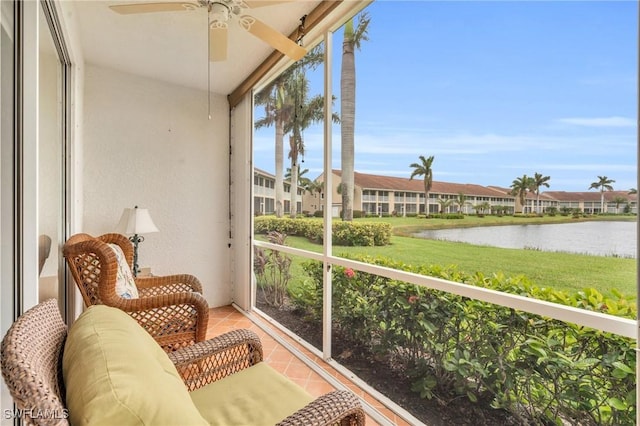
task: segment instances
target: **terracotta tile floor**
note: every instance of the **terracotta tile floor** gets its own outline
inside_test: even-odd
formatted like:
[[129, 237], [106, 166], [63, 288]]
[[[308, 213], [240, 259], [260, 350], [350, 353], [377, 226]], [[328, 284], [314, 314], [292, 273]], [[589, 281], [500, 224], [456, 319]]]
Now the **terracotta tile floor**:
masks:
[[[312, 396], [316, 397], [331, 391], [335, 388], [278, 342], [268, 334], [263, 329], [232, 306], [226, 306], [210, 309], [207, 337], [212, 337], [219, 334], [236, 329], [243, 328], [252, 330], [259, 336], [263, 345], [264, 361], [307, 390]], [[394, 413], [373, 397], [361, 389], [324, 361], [285, 334], [270, 326], [272, 332], [282, 337], [290, 344], [294, 346], [309, 358], [355, 393], [366, 401], [393, 424], [398, 425], [405, 425], [409, 424]], [[366, 426], [380, 424], [367, 415]]]

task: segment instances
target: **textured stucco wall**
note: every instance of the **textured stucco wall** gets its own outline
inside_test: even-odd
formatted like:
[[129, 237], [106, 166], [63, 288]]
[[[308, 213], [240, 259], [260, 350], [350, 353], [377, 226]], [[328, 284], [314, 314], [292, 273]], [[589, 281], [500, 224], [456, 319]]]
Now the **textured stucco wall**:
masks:
[[212, 120], [208, 120], [207, 93], [89, 64], [85, 69], [83, 157], [83, 231], [95, 235], [113, 231], [125, 206], [147, 208], [160, 232], [146, 235], [140, 249], [140, 267], [149, 267], [154, 275], [189, 273], [197, 276], [203, 283], [205, 296], [212, 307], [228, 304], [231, 300], [229, 264], [228, 173], [228, 146], [229, 122], [227, 102], [224, 96], [212, 95]]

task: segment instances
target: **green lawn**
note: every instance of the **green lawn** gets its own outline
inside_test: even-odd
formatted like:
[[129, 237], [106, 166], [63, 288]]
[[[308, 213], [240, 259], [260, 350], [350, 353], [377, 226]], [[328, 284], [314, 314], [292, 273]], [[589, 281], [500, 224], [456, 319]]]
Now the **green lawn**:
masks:
[[[596, 256], [528, 250], [498, 248], [459, 243], [423, 239], [394, 235], [391, 245], [382, 247], [349, 247], [333, 246], [334, 255], [341, 256], [347, 253], [389, 257], [395, 260], [414, 265], [421, 264], [457, 265], [459, 270], [471, 273], [478, 271], [488, 275], [501, 271], [507, 276], [524, 275], [540, 287], [549, 287], [572, 292], [588, 287], [592, 287], [603, 293], [608, 293], [612, 288], [631, 298], [636, 296], [636, 259]], [[358, 219], [364, 221], [384, 221], [393, 224], [395, 234], [404, 233], [408, 230], [442, 228], [446, 227], [491, 225], [502, 224], [547, 223], [558, 222], [559, 217], [529, 218], [505, 217], [500, 218], [496, 217], [467, 217], [461, 220], [398, 218], [378, 218]], [[288, 245], [316, 252], [322, 252], [322, 246], [309, 242], [306, 238], [289, 236], [286, 241]], [[610, 215], [600, 219], [610, 219]], [[632, 217], [628, 220], [636, 220]]]

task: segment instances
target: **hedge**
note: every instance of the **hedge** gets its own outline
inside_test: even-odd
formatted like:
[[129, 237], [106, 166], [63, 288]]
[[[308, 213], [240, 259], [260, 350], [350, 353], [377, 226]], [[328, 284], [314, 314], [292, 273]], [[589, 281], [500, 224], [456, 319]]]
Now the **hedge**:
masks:
[[[490, 399], [494, 407], [508, 410], [522, 424], [546, 425], [550, 424], [613, 425], [635, 424], [635, 342], [631, 339], [460, 296], [337, 266], [333, 270], [333, 321], [342, 336], [368, 348], [383, 359], [402, 360], [408, 375], [414, 378], [412, 390], [427, 398], [451, 399], [464, 396], [473, 401]], [[411, 266], [384, 258], [356, 257], [365, 262], [576, 307], [632, 318], [636, 315], [636, 306], [618, 294], [604, 296], [593, 288], [572, 294], [532, 285], [525, 276], [509, 277], [499, 274], [488, 277], [478, 273], [471, 275], [460, 272], [455, 266]], [[322, 316], [322, 264], [310, 260], [303, 265], [310, 277], [296, 294], [291, 294], [295, 305], [317, 321]]]
[[[381, 246], [390, 244], [392, 232], [392, 228], [390, 224], [386, 223], [377, 223], [373, 222], [369, 223], [351, 222], [335, 222], [332, 226], [332, 242], [334, 245], [349, 246]], [[300, 219], [265, 217], [258, 217], [254, 219], [254, 232], [260, 234], [266, 234], [271, 231], [274, 231], [288, 235], [303, 236], [312, 241], [321, 243], [323, 240], [323, 222], [318, 220], [310, 219]]]

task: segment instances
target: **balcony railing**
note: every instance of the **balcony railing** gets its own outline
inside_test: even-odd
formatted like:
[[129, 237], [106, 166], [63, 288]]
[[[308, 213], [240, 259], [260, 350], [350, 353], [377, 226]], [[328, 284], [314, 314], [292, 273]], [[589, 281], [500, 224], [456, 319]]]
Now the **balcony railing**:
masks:
[[[518, 377], [513, 392], [537, 392], [531, 386], [545, 386], [546, 375], [555, 375], [555, 386], [572, 386], [578, 376], [586, 383], [578, 383], [578, 387], [595, 386], [594, 394], [606, 394], [587, 378], [595, 371], [609, 371], [596, 380], [621, 380], [613, 387], [622, 394], [607, 388], [607, 398], [628, 408], [612, 414], [603, 414], [600, 410], [610, 402], [598, 402], [602, 406], [578, 409], [581, 414], [599, 423], [616, 424], [634, 417], [628, 393], [635, 391], [635, 357], [634, 342], [638, 328], [635, 320], [456, 282], [351, 259], [316, 253], [256, 240], [256, 247], [289, 256], [317, 261], [315, 272], [311, 272], [312, 281], [316, 282], [314, 314], [322, 328], [322, 341], [313, 345], [323, 358], [328, 359], [339, 356], [332, 334], [336, 328], [341, 331], [341, 341], [347, 335], [378, 345], [378, 349], [405, 348], [395, 354], [401, 358], [413, 354], [413, 365], [428, 360], [423, 387], [426, 396], [438, 385], [428, 377], [464, 377], [458, 386], [480, 386], [487, 369]], [[552, 404], [560, 417], [568, 415], [561, 411], [576, 404], [568, 395], [578, 398], [583, 405], [595, 397], [562, 390], [539, 391], [536, 402], [529, 401], [532, 417], [537, 405]], [[612, 364], [606, 365], [602, 354], [576, 354], [576, 340], [583, 346], [595, 341], [590, 349], [597, 350], [600, 344], [620, 357], [619, 371], [613, 372]], [[379, 304], [385, 305], [379, 312], [394, 313], [394, 318], [364, 319]], [[522, 373], [520, 364], [538, 366], [545, 372]], [[493, 351], [480, 367], [477, 360], [487, 351]], [[483, 335], [482, 329], [499, 328], [499, 333]], [[565, 342], [549, 341], [550, 336], [564, 336]], [[458, 341], [445, 353], [437, 350]], [[562, 352], [565, 346], [572, 352], [571, 359]], [[518, 354], [520, 365], [508, 357]], [[434, 364], [439, 356], [444, 357], [439, 367]], [[349, 288], [349, 280], [362, 280]], [[458, 337], [442, 336], [453, 331]], [[496, 359], [503, 363], [499, 369], [495, 366]], [[369, 301], [366, 291], [375, 292]], [[407, 341], [407, 335], [417, 339]], [[496, 334], [501, 336], [499, 341], [494, 339]], [[386, 321], [388, 326], [378, 326]], [[506, 405], [514, 402], [502, 401]]]
[[[454, 294], [527, 312], [578, 325], [616, 334], [625, 337], [636, 339], [638, 331], [636, 321], [598, 312], [575, 308], [484, 288], [473, 286], [384, 267], [333, 256], [328, 256], [326, 260], [332, 264], [354, 269], [388, 278]], [[255, 246], [300, 256], [320, 261], [326, 259], [320, 254], [286, 246], [281, 246], [261, 241], [255, 241]]]

